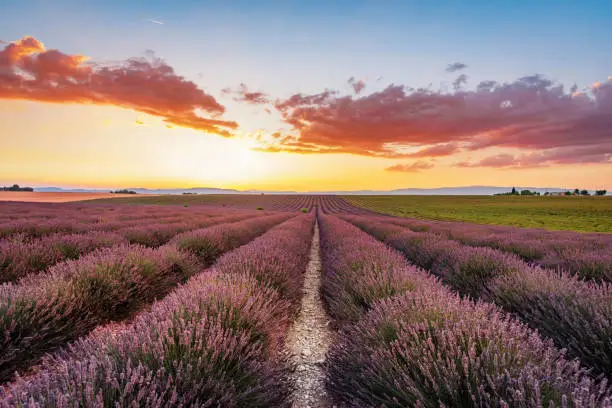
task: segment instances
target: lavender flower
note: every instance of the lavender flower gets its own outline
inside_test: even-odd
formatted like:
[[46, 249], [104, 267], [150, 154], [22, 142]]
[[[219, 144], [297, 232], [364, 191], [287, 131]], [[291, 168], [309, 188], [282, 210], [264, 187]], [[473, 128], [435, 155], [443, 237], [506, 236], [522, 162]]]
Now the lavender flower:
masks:
[[[459, 297], [423, 271], [407, 264], [401, 256], [350, 224], [332, 216], [320, 216], [324, 271], [324, 285], [334, 288], [324, 292], [332, 315], [343, 324], [338, 339], [329, 352], [326, 367], [328, 388], [340, 404], [351, 407], [520, 406], [528, 407], [561, 406], [599, 407], [612, 405], [611, 392], [606, 380], [594, 381], [577, 360], [568, 361], [550, 340], [542, 340], [537, 333], [518, 321], [502, 313], [496, 306]], [[355, 222], [371, 231], [384, 231], [384, 225], [375, 225], [366, 218], [349, 217]], [[409, 247], [415, 254], [419, 244], [426, 242], [444, 242], [442, 237], [427, 233], [432, 241], [413, 239]], [[467, 277], [480, 268], [481, 260], [468, 257]], [[363, 292], [363, 288], [394, 288], [399, 290], [367, 291], [372, 297], [354, 296]], [[428, 262], [440, 254], [446, 255], [441, 247], [421, 258]], [[510, 273], [492, 274], [491, 279], [501, 279], [514, 274]], [[384, 234], [391, 241], [401, 235]], [[404, 236], [410, 239], [419, 233], [410, 232]], [[459, 247], [454, 243], [449, 247], [454, 250]], [[403, 271], [399, 275], [391, 271]]]

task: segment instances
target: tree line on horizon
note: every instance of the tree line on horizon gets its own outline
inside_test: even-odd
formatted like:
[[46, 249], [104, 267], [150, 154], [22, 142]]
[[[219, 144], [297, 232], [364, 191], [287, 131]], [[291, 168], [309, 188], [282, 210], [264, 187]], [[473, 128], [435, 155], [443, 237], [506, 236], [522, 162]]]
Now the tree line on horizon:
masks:
[[[590, 196], [589, 190], [576, 188], [572, 191], [568, 190], [564, 192], [558, 192], [554, 193], [546, 192], [543, 195], [546, 196], [556, 195], [569, 196]], [[540, 192], [532, 191], [524, 189], [519, 192], [514, 186], [510, 192], [493, 194], [499, 196], [513, 195], [530, 196], [538, 196], [542, 195]], [[603, 189], [601, 190], [596, 190], [594, 196], [604, 196], [607, 194], [607, 190]]]
[[7, 188], [6, 186], [1, 188], [1, 191], [11, 191], [28, 192], [32, 192], [35, 190], [31, 187], [21, 187], [17, 184], [15, 184]]

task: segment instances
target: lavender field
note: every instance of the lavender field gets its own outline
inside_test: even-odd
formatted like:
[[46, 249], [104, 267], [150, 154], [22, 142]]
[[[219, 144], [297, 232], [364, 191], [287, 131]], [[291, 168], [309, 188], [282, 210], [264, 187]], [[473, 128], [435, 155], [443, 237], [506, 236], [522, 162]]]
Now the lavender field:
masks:
[[0, 203], [0, 407], [532, 407], [612, 407], [612, 234], [557, 231], [392, 217], [356, 207], [338, 196], [238, 196], [202, 203], [190, 196], [188, 206], [178, 198], [156, 197], [141, 205], [128, 205], [124, 199], [68, 203]]

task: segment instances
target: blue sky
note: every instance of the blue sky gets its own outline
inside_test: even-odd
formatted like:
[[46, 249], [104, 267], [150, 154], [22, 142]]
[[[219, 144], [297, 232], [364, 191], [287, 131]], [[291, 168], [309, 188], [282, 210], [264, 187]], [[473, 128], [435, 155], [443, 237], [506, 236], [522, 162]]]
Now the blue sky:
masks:
[[[568, 87], [576, 83], [582, 90], [599, 81], [612, 83], [612, 1], [194, 1], [0, 0], [0, 41], [14, 41], [28, 35], [66, 54], [84, 54], [97, 63], [117, 63], [152, 50], [180, 75], [214, 97], [227, 108], [225, 119], [238, 121], [243, 134], [264, 130], [268, 135], [280, 129], [292, 130], [272, 106], [268, 115], [262, 107], [237, 102], [220, 90], [246, 83], [250, 91], [264, 91], [272, 100], [287, 98], [296, 93], [314, 94], [330, 88], [350, 95], [349, 76], [365, 82], [366, 89], [359, 97], [381, 91], [392, 84], [437, 89], [442, 85], [449, 86], [459, 73], [444, 72], [447, 65], [456, 62], [466, 63], [467, 89], [472, 89], [482, 80], [510, 82], [527, 75], [541, 74]], [[495, 184], [501, 176], [510, 184], [528, 184], [538, 174], [543, 184], [559, 184], [566, 179], [553, 168], [531, 170], [516, 169], [507, 175], [505, 166], [515, 158], [534, 163], [537, 152], [522, 143], [517, 150], [491, 150], [480, 155], [463, 145], [459, 153], [419, 163], [393, 161], [389, 158], [340, 156], [332, 163], [331, 155], [322, 155], [318, 161], [307, 155], [275, 156], [270, 153], [236, 153], [237, 168], [231, 174], [241, 174], [240, 161], [251, 154], [255, 163], [274, 163], [265, 177], [272, 180], [279, 171], [298, 178], [320, 163], [342, 170], [356, 167], [371, 175], [355, 184], [349, 170], [336, 188], [399, 187], [462, 184]], [[96, 147], [112, 151], [122, 160], [121, 145], [96, 125], [70, 128], [52, 118], [68, 118], [78, 111], [83, 122], [129, 121], [131, 127], [118, 127], [124, 140], [148, 139], [156, 152], [174, 151], [176, 156], [168, 166], [173, 172], [172, 184], [197, 170], [204, 175], [196, 156], [187, 164], [180, 158], [193, 152], [192, 137], [203, 137], [207, 146], [202, 154], [216, 164], [213, 155], [236, 147], [223, 139], [185, 129], [173, 131], [181, 138], [168, 139], [162, 123], [147, 123], [148, 129], [132, 129], [134, 122], [143, 120], [137, 112], [90, 110], [39, 104], [18, 106], [35, 109], [43, 126], [62, 136], [63, 147], [47, 154], [47, 168], [52, 167], [60, 153], [81, 145], [83, 167], [91, 164]], [[582, 153], [592, 166], [563, 162], [568, 153], [555, 144], [542, 145], [557, 162], [565, 164], [569, 173], [578, 172], [572, 182], [589, 181], [596, 175], [595, 187], [603, 181], [602, 169], [610, 169], [611, 146], [601, 135], [595, 136], [605, 156], [595, 157], [591, 146]], [[9, 142], [15, 157], [40, 144], [45, 136], [20, 123], [15, 113], [0, 113], [0, 126], [20, 134]], [[223, 181], [225, 187], [253, 187], [251, 180], [237, 177]], [[323, 171], [301, 178], [303, 185], [317, 185], [328, 174]], [[384, 170], [398, 163], [411, 173], [396, 174]], [[479, 163], [487, 169], [457, 168], [456, 163]], [[285, 181], [270, 181], [265, 187], [293, 187]], [[130, 169], [130, 180], [140, 181], [138, 170]], [[78, 174], [78, 169], [67, 169], [61, 180], [71, 180], [69, 170]], [[190, 184], [201, 185], [200, 178], [190, 178]], [[148, 19], [160, 20], [164, 25], [151, 23]], [[169, 139], [181, 141], [169, 147]], [[205, 183], [219, 185], [213, 178]], [[16, 166], [13, 162], [5, 161], [5, 166]], [[246, 151], [253, 145], [245, 142]], [[152, 153], [149, 164], [156, 161]]]
[[[442, 72], [447, 63], [459, 61], [469, 64], [467, 74], [476, 81], [482, 79], [512, 80], [520, 76], [541, 73], [565, 83], [577, 82], [582, 86], [608, 77], [612, 61], [612, 1], [245, 1], [21, 1], [1, 0], [0, 39], [13, 40], [28, 34], [41, 39], [51, 47], [55, 44], [67, 52], [82, 52], [95, 58], [110, 59], [140, 55], [146, 49], [153, 49], [186, 75], [204, 74], [208, 87], [223, 87], [242, 80], [279, 92], [289, 93], [299, 90], [336, 86], [350, 75], [371, 79], [383, 76], [385, 84], [393, 82], [419, 86], [451, 79]], [[146, 18], [156, 18], [164, 22], [164, 26], [148, 23]]]

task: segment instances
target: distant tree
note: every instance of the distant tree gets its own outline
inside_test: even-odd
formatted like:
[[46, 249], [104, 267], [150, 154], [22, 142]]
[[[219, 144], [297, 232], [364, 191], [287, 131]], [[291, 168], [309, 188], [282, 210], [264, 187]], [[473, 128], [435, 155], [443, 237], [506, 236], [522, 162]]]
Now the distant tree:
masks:
[[588, 196], [590, 195], [588, 191], [588, 190], [583, 189], [583, 190], [580, 191], [580, 195], [584, 196]]
[[35, 190], [31, 187], [21, 187], [17, 184], [15, 184], [9, 187], [4, 187], [0, 188], [0, 190], [5, 191], [11, 191], [15, 192], [20, 191], [32, 192]]
[[518, 193], [515, 187], [513, 187], [511, 191], [512, 196], [513, 195], [518, 194]]
[[563, 194], [566, 196], [570, 196], [574, 194], [570, 191], [567, 191]]
[[607, 194], [607, 190], [603, 189], [604, 190], [596, 190], [595, 194], [598, 196], [605, 196]]
[[544, 196], [548, 196], [551, 194], [549, 192], [545, 192], [544, 195]]
[[120, 189], [122, 190], [111, 191], [111, 193], [118, 194], [138, 194], [134, 191], [125, 189]]
[[580, 190], [577, 188], [575, 188], [573, 193], [575, 194], [573, 195], [578, 195], [580, 194]]

